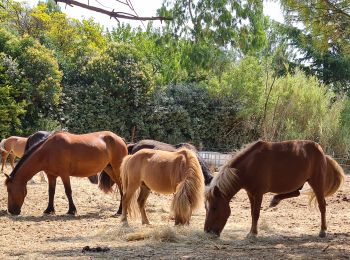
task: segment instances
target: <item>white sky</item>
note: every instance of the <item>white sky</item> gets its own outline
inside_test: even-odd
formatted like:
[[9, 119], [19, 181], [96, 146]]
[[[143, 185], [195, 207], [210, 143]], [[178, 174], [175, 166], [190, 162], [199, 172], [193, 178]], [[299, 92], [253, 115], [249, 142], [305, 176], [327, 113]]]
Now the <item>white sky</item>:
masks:
[[[63, 12], [67, 14], [68, 16], [80, 19], [93, 17], [96, 21], [100, 23], [106, 27], [110, 28], [119, 24], [115, 19], [111, 19], [106, 15], [84, 9], [85, 8], [65, 6], [65, 4], [59, 3]], [[162, 4], [163, 0], [132, 0], [132, 3], [139, 16], [156, 16], [156, 11]], [[264, 14], [269, 16], [276, 21], [283, 22], [283, 16], [278, 2], [268, 1], [264, 0]], [[98, 7], [101, 7], [100, 3], [108, 7], [114, 8], [115, 10], [129, 12], [130, 10], [123, 5], [116, 1], [106, 0], [98, 0], [99, 4], [94, 0], [90, 0], [90, 5], [94, 5]], [[137, 21], [132, 21], [123, 19], [119, 21], [126, 23], [130, 23], [134, 27], [141, 25], [141, 22]], [[37, 4], [38, 0], [27, 0], [21, 2], [27, 2], [32, 6]], [[154, 26], [161, 26], [160, 21], [154, 21]], [[88, 3], [88, 0], [86, 0], [82, 1]]]

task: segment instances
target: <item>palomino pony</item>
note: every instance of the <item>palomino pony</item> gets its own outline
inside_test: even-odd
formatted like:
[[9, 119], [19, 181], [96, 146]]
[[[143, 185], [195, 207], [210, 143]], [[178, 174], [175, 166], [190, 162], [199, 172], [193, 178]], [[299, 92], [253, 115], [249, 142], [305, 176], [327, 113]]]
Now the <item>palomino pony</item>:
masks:
[[246, 190], [250, 201], [251, 206], [252, 224], [249, 236], [256, 236], [258, 232], [257, 227], [263, 195], [268, 192], [279, 194], [289, 194], [294, 192], [306, 182], [308, 182], [312, 189], [311, 199], [316, 198], [318, 203], [321, 214], [321, 228], [319, 236], [326, 237], [326, 206], [325, 197], [329, 196], [335, 193], [340, 186], [344, 178], [344, 174], [341, 168], [330, 156], [326, 156], [321, 148], [317, 143], [310, 141], [295, 141], [275, 142], [269, 142], [259, 141], [249, 145], [234, 156], [223, 166], [218, 174], [214, 178], [205, 195], [206, 217], [204, 231], [219, 235], [224, 227], [231, 212], [229, 204], [231, 198], [242, 188]]
[[142, 224], [149, 224], [145, 209], [145, 204], [151, 190], [164, 194], [170, 194], [175, 193], [171, 208], [175, 216], [175, 224], [188, 224], [194, 209], [201, 205], [204, 192], [204, 179], [196, 154], [188, 149], [183, 149], [173, 152], [168, 152], [159, 150], [143, 149], [133, 155], [130, 155], [124, 158], [121, 168], [121, 175], [123, 190], [122, 222], [127, 226], [127, 213], [132, 214], [136, 209], [136, 199], [138, 194], [136, 191], [140, 188], [140, 193], [137, 200], [142, 219]]
[[151, 140], [145, 139], [133, 144], [128, 144], [128, 152], [129, 154], [133, 154], [142, 149], [148, 148], [149, 149], [159, 150], [172, 152], [175, 151], [180, 148], [186, 148], [194, 152], [196, 155], [201, 167], [202, 171], [204, 177], [205, 185], [209, 185], [213, 177], [206, 163], [203, 159], [198, 153], [196, 147], [188, 143], [182, 143], [174, 145], [169, 144], [153, 140]]
[[[127, 155], [127, 148], [125, 143], [122, 138], [113, 133], [108, 131], [77, 135], [66, 132], [58, 132], [41, 141], [28, 150], [16, 166], [10, 176], [6, 175], [7, 179], [5, 183], [7, 187], [8, 195], [8, 209], [9, 213], [16, 215], [20, 214], [25, 197], [27, 193], [26, 184], [38, 171], [45, 171], [48, 177], [49, 189], [49, 201], [48, 206], [44, 213], [50, 214], [55, 212], [54, 205], [54, 197], [57, 177], [59, 176], [62, 180], [69, 203], [69, 207], [68, 214], [76, 214], [76, 209], [72, 197], [72, 192], [70, 182], [70, 176], [82, 177], [86, 177], [94, 175], [99, 172], [105, 171], [114, 182], [121, 188], [120, 175], [120, 166], [125, 155]], [[101, 189], [105, 191], [112, 187], [100, 186]]]
[[17, 157], [21, 158], [23, 155], [25, 150], [25, 146], [27, 141], [27, 138], [15, 136], [11, 136], [10, 138], [4, 139], [0, 142], [0, 148], [2, 159], [2, 166], [1, 171], [2, 173], [7, 159], [10, 154], [10, 163], [13, 170], [14, 168], [14, 162], [16, 158]]

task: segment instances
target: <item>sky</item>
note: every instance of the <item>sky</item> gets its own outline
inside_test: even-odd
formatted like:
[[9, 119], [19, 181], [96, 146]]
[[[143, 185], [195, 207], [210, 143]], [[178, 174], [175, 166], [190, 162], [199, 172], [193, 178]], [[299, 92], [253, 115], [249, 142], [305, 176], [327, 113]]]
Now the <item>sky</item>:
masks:
[[[114, 19], [111, 19], [106, 15], [91, 11], [76, 6], [72, 7], [61, 3], [59, 3], [63, 12], [69, 16], [77, 19], [93, 17], [96, 21], [108, 28], [114, 27], [118, 26], [118, 22]], [[132, 0], [132, 3], [135, 9], [139, 16], [156, 16], [156, 11], [162, 4], [163, 0]], [[274, 20], [279, 22], [283, 22], [283, 15], [279, 3], [275, 1], [268, 1], [264, 0], [264, 14], [270, 16]], [[110, 7], [110, 12], [114, 8], [115, 10], [129, 12], [128, 8], [122, 4], [118, 3], [117, 1], [105, 0], [80, 0], [80, 2], [90, 2], [90, 5], [94, 5], [98, 7], [102, 7], [100, 4], [104, 5], [106, 7]], [[132, 21], [124, 19], [120, 22], [129, 23], [134, 27], [142, 25], [140, 21]], [[38, 0], [27, 0], [21, 2], [27, 2], [32, 6], [37, 4]], [[161, 26], [160, 21], [153, 21], [154, 26]]]

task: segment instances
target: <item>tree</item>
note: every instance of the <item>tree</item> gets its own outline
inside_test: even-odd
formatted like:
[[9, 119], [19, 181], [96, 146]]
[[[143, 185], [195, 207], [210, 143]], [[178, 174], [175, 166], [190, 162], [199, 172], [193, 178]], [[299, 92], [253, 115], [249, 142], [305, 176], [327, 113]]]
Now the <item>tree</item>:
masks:
[[116, 1], [121, 4], [125, 5], [129, 8], [132, 13], [122, 12], [118, 11], [114, 11], [114, 9], [110, 11], [106, 9], [112, 9], [101, 4], [102, 8], [93, 6], [88, 3], [89, 4], [82, 3], [78, 1], [70, 0], [56, 0], [56, 3], [61, 2], [67, 4], [71, 6], [77, 6], [93, 11], [108, 15], [112, 18], [119, 19], [124, 19], [135, 20], [146, 21], [159, 20], [161, 21], [166, 20], [170, 20], [173, 18], [160, 16], [154, 17], [140, 17], [136, 12], [130, 0], [126, 0], [124, 1], [120, 0]]
[[266, 37], [264, 32], [266, 19], [263, 14], [263, 5], [262, 1], [258, 1], [252, 0], [241, 2], [227, 0], [219, 1], [213, 1], [201, 0], [197, 1], [179, 0], [174, 1], [164, 1], [163, 5], [158, 12], [162, 15], [172, 15], [174, 19], [167, 23], [168, 29], [174, 33], [177, 37], [184, 37], [192, 39], [197, 43], [201, 41], [208, 42], [223, 47], [230, 45], [235, 48], [239, 48], [243, 53], [255, 52], [263, 48], [266, 43]]
[[348, 1], [340, 0], [313, 0], [309, 1], [297, 0], [281, 0], [281, 3], [284, 9], [286, 16], [288, 22], [292, 24], [296, 22], [302, 22], [305, 27], [306, 34], [310, 34], [314, 43], [312, 44], [320, 50], [327, 51], [330, 46], [336, 45], [340, 47], [342, 53], [350, 54], [350, 6]]

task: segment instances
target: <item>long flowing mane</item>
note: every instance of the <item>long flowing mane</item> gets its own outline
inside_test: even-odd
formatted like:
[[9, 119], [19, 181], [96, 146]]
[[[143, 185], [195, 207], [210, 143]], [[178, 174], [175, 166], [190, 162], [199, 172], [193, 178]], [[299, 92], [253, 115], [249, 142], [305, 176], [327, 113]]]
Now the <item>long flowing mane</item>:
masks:
[[234, 168], [233, 165], [244, 159], [244, 158], [250, 154], [250, 152], [254, 150], [264, 142], [259, 140], [259, 141], [254, 142], [246, 145], [234, 154], [232, 156], [221, 168], [218, 174], [215, 175], [209, 186], [206, 191], [206, 197], [213, 197], [214, 186], [218, 187], [221, 192], [227, 197], [235, 190], [239, 189], [241, 186], [237, 173], [237, 169]]
[[42, 146], [42, 144], [48, 139], [45, 139], [40, 141], [30, 148], [29, 149], [19, 161], [16, 165], [12, 172], [11, 171], [10, 177], [11, 179], [15, 177], [16, 174], [20, 168], [24, 163], [38, 148]]

